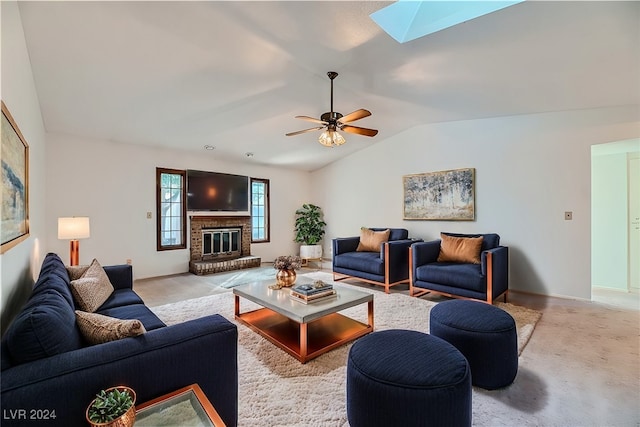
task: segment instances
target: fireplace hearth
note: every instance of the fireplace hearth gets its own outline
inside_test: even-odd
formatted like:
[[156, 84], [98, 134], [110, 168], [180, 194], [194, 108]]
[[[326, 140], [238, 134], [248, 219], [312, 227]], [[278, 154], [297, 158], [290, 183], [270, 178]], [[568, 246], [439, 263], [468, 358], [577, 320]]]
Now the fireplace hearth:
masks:
[[190, 216], [191, 225], [190, 234], [190, 256], [189, 271], [195, 274], [200, 275], [256, 267], [260, 266], [261, 259], [251, 255], [251, 218], [247, 216]]

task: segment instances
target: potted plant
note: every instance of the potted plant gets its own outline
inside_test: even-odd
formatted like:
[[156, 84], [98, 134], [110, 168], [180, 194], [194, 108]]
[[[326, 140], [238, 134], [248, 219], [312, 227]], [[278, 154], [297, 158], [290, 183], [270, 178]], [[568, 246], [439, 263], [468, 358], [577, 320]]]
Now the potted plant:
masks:
[[135, 420], [135, 406], [136, 395], [133, 389], [125, 386], [117, 386], [100, 391], [92, 401], [88, 407], [86, 413], [86, 418], [90, 425], [96, 427], [132, 427]]
[[319, 259], [322, 255], [322, 246], [319, 244], [325, 232], [326, 223], [323, 221], [321, 208], [312, 204], [305, 204], [295, 212], [296, 216], [295, 223], [295, 242], [302, 244], [300, 248], [300, 257], [304, 259]]

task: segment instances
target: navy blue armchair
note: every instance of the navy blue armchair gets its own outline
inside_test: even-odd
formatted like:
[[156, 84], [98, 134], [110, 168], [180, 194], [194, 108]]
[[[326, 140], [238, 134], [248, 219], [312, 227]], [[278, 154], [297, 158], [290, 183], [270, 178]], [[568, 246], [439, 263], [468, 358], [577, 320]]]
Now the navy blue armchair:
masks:
[[500, 245], [500, 236], [494, 233], [488, 234], [468, 234], [442, 233], [454, 237], [483, 237], [479, 264], [456, 262], [437, 262], [440, 251], [441, 240], [415, 243], [410, 247], [410, 296], [420, 296], [431, 292], [451, 297], [479, 300], [490, 304], [503, 294], [506, 303], [508, 292], [509, 266], [509, 256], [508, 247]]
[[[399, 228], [389, 228], [390, 231], [388, 241], [381, 243], [378, 252], [357, 251], [360, 240], [360, 236], [333, 239], [333, 275], [334, 281], [349, 279], [355, 279], [369, 283], [384, 286], [385, 292], [389, 294], [389, 287], [409, 282], [409, 246], [418, 240], [408, 239], [408, 230]], [[369, 228], [374, 231], [384, 231], [388, 228]]]

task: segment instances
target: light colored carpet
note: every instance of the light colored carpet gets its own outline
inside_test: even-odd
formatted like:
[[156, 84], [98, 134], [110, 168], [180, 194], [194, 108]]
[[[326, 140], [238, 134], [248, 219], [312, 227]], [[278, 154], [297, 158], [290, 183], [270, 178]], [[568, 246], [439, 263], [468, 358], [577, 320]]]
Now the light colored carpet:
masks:
[[520, 355], [531, 337], [536, 324], [542, 315], [541, 312], [524, 307], [511, 304], [510, 303], [496, 302], [495, 305], [508, 312], [514, 318], [516, 325], [518, 344], [518, 354]]
[[[303, 365], [284, 352], [243, 325], [238, 325], [239, 341], [238, 351], [239, 377], [239, 426], [305, 426], [347, 426], [345, 386], [347, 356], [350, 345], [346, 345], [329, 352]], [[374, 294], [375, 329], [380, 330], [396, 328], [429, 332], [429, 311], [436, 303], [397, 293], [387, 294], [375, 291], [368, 291]], [[234, 303], [232, 292], [224, 293], [151, 308], [166, 324], [174, 324], [211, 314], [219, 313], [235, 323], [233, 312]], [[500, 425], [526, 424], [520, 416], [511, 414], [505, 416], [504, 411], [515, 411], [492, 398], [491, 393], [474, 388], [473, 403], [474, 425], [494, 425], [502, 417], [506, 417]], [[508, 304], [502, 307], [514, 315], [518, 329], [519, 349], [523, 348], [533, 331], [536, 322], [541, 315], [537, 312]], [[346, 310], [342, 313], [366, 323], [367, 313], [365, 304]], [[320, 272], [304, 275], [315, 279], [330, 280], [331, 274]], [[245, 300], [241, 300], [241, 310], [246, 311], [259, 307]]]

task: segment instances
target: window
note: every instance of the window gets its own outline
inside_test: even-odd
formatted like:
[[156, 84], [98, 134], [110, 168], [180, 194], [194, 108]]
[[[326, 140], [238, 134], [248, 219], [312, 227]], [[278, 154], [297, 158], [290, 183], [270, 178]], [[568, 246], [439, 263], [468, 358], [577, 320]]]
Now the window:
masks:
[[252, 228], [252, 243], [269, 241], [270, 228], [269, 223], [269, 180], [255, 178], [251, 178], [251, 206]]
[[165, 250], [182, 249], [186, 249], [186, 194], [185, 189], [186, 175], [186, 171], [160, 168], [156, 168], [157, 208], [156, 216], [157, 220], [157, 251]]

